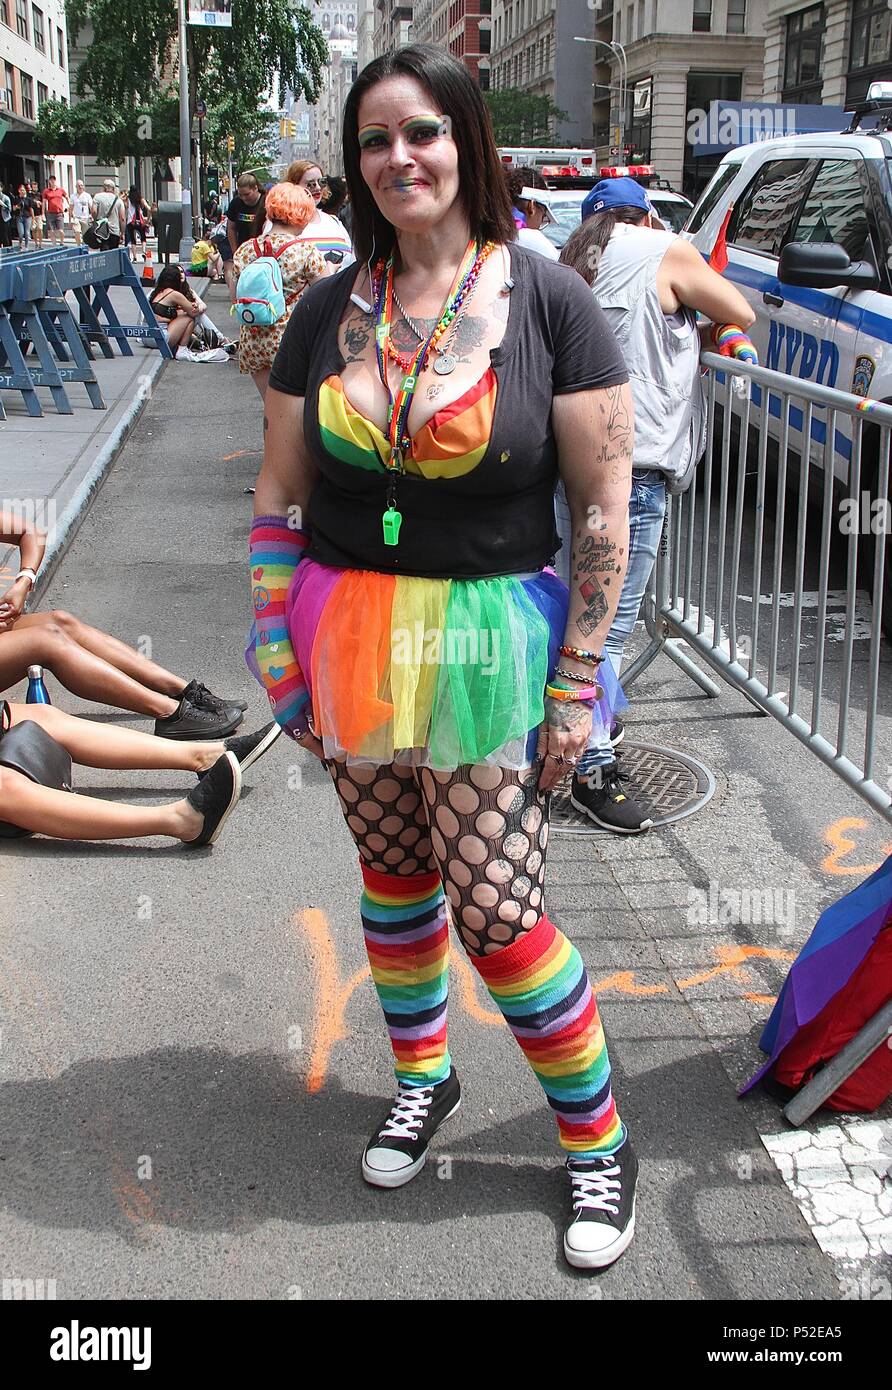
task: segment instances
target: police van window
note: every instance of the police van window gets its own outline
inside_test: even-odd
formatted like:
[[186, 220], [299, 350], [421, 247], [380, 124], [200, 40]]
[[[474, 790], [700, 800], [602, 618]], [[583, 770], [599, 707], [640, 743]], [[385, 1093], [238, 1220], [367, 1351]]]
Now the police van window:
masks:
[[814, 168], [814, 162], [806, 159], [775, 160], [763, 166], [740, 198], [729, 226], [727, 243], [772, 256], [779, 256], [781, 248], [789, 238], [789, 232]]
[[712, 211], [724, 191], [737, 175], [740, 167], [739, 163], [730, 162], [719, 166], [703, 193], [686, 227], [687, 233], [694, 233], [698, 231]]
[[860, 159], [826, 160], [822, 162], [804, 204], [792, 239], [798, 242], [840, 244], [853, 260], [862, 260], [869, 242], [869, 232], [864, 190], [860, 177]]

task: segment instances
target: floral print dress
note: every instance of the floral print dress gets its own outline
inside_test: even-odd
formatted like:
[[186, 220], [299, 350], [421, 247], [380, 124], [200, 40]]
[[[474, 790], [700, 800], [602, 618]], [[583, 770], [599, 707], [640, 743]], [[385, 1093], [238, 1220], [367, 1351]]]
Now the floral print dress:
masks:
[[[268, 326], [241, 326], [239, 340], [239, 368], [242, 373], [249, 374], [271, 367], [292, 310], [308, 284], [327, 274], [329, 269], [319, 249], [312, 243], [295, 239], [292, 233], [272, 232], [259, 239], [262, 254], [268, 242], [274, 251], [287, 247], [277, 259], [282, 272], [286, 303], [286, 312], [276, 323]], [[253, 238], [242, 244], [235, 253], [234, 264], [238, 274], [257, 257]]]

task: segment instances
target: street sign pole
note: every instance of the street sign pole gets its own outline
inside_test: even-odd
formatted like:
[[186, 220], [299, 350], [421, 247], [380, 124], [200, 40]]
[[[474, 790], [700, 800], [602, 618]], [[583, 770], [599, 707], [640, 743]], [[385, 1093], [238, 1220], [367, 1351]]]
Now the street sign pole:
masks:
[[178, 0], [179, 52], [179, 108], [182, 215], [183, 224], [179, 250], [179, 262], [186, 265], [190, 264], [193, 246], [191, 144], [189, 106], [186, 13], [185, 0]]

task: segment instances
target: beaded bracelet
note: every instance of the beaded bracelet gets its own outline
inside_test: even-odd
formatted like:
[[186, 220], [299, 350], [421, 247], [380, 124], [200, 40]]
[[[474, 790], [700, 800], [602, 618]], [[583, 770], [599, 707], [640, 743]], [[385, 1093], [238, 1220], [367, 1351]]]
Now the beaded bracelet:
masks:
[[567, 657], [572, 657], [584, 662], [591, 664], [598, 665], [602, 663], [604, 659], [603, 655], [598, 654], [566, 645], [562, 645], [559, 650], [559, 655]]
[[603, 695], [603, 690], [596, 684], [577, 690], [568, 690], [548, 684], [544, 687], [546, 696], [562, 702], [591, 702], [599, 700]]

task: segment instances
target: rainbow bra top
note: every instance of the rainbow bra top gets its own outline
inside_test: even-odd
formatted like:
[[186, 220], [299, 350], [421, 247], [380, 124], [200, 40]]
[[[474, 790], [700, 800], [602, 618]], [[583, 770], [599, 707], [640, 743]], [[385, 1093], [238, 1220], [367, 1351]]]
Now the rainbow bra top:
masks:
[[[457, 478], [472, 471], [482, 461], [491, 437], [497, 387], [495, 372], [491, 367], [457, 400], [438, 411], [413, 437], [410, 452], [405, 460], [405, 473], [426, 478]], [[346, 396], [340, 376], [332, 375], [323, 380], [318, 397], [318, 417], [321, 440], [328, 453], [349, 465], [377, 472], [382, 470], [390, 454], [389, 441], [384, 433], [355, 409]]]

